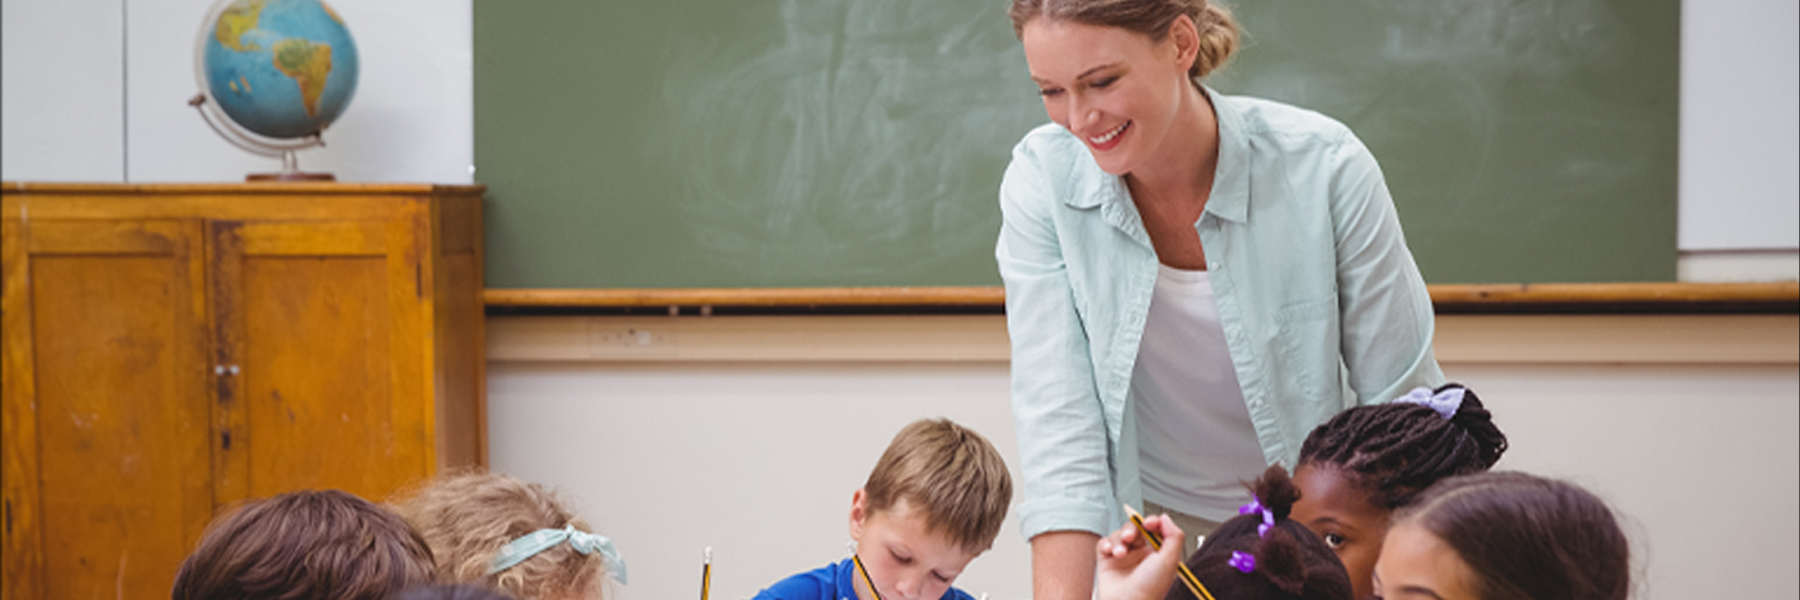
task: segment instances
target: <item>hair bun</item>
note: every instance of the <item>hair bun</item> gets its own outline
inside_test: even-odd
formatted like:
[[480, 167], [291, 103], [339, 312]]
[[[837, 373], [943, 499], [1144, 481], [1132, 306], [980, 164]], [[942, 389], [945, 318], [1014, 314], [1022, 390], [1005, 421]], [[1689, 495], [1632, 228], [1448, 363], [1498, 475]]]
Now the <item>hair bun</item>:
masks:
[[1277, 587], [1291, 594], [1300, 595], [1304, 592], [1307, 579], [1307, 570], [1304, 558], [1297, 539], [1284, 528], [1277, 527], [1269, 530], [1256, 545], [1253, 551], [1256, 558], [1256, 568], [1254, 572], [1259, 574]]
[[1251, 485], [1251, 490], [1260, 504], [1272, 512], [1276, 519], [1287, 519], [1295, 502], [1302, 496], [1299, 488], [1294, 484], [1286, 470], [1279, 465], [1272, 465]]
[[1482, 470], [1489, 468], [1501, 457], [1508, 447], [1506, 437], [1493, 422], [1493, 417], [1473, 390], [1455, 382], [1437, 388], [1436, 392], [1441, 392], [1449, 389], [1460, 388], [1463, 392], [1461, 404], [1450, 422], [1467, 432], [1476, 445], [1477, 457]]

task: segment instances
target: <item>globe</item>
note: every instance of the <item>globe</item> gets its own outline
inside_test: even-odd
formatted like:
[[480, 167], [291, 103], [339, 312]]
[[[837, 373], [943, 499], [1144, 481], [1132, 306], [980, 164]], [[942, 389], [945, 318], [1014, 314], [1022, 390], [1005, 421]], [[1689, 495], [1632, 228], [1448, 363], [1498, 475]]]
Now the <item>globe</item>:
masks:
[[237, 0], [220, 3], [211, 13], [201, 32], [199, 69], [208, 95], [233, 123], [253, 133], [270, 138], [285, 139], [313, 136], [323, 131], [343, 113], [356, 88], [359, 70], [357, 49], [341, 18], [319, 0]]

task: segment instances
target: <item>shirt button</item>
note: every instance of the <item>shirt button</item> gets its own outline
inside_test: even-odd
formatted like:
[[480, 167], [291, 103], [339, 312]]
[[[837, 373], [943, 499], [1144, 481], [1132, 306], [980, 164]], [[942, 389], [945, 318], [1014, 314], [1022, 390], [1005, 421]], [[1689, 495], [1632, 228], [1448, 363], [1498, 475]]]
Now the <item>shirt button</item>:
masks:
[[1216, 271], [1221, 269], [1221, 265], [1218, 261], [1213, 261], [1208, 264], [1208, 269]]

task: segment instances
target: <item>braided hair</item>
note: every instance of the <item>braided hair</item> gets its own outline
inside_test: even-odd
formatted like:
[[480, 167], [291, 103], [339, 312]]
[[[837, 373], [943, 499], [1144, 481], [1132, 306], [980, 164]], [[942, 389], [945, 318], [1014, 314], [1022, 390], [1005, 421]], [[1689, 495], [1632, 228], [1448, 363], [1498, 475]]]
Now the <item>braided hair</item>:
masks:
[[1343, 411], [1312, 431], [1303, 444], [1297, 468], [1310, 466], [1334, 469], [1373, 494], [1372, 504], [1389, 511], [1410, 504], [1416, 496], [1437, 481], [1450, 476], [1487, 471], [1507, 449], [1507, 440], [1474, 392], [1454, 383], [1437, 388], [1434, 393], [1462, 387], [1462, 399], [1454, 414], [1446, 419], [1431, 407], [1410, 403], [1391, 403], [1356, 407]]

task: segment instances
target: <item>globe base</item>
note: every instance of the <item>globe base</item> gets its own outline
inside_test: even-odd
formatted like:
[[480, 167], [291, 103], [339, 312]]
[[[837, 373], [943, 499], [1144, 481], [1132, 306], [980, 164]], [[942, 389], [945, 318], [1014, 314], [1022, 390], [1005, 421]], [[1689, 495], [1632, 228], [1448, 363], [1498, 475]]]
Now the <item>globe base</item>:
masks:
[[284, 171], [275, 173], [253, 173], [246, 176], [246, 182], [332, 182], [337, 180], [332, 173], [322, 172]]

